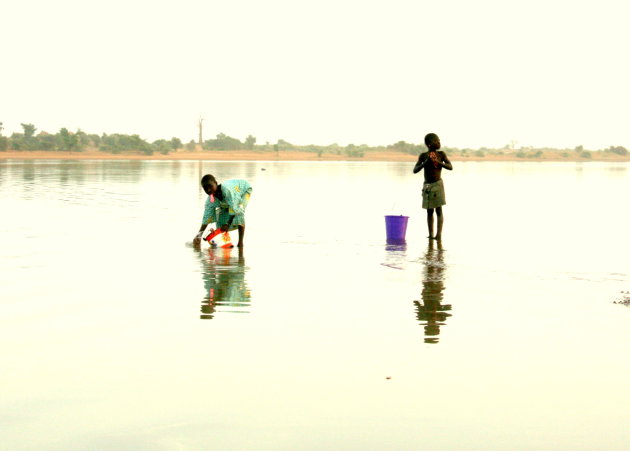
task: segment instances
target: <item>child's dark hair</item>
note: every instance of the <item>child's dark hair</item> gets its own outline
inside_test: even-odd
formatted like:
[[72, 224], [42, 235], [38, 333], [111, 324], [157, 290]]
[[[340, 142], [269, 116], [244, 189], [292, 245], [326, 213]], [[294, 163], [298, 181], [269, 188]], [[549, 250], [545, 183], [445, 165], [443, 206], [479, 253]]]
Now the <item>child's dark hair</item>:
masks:
[[430, 133], [425, 136], [424, 140], [425, 144], [430, 151], [439, 141], [439, 136], [434, 133]]
[[210, 174], [207, 174], [202, 177], [201, 182], [200, 182], [202, 186], [205, 186], [212, 182], [217, 183], [215, 178], [214, 176]]

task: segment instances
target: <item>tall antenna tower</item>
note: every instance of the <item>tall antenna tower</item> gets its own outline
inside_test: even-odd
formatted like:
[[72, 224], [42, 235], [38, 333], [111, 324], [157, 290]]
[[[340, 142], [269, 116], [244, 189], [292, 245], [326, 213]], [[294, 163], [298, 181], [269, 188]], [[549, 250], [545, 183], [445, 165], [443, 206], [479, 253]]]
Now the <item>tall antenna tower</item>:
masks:
[[200, 117], [198, 121], [199, 135], [198, 140], [198, 144], [201, 145], [203, 144], [203, 140], [202, 136], [203, 126], [202, 124], [204, 120], [204, 118]]

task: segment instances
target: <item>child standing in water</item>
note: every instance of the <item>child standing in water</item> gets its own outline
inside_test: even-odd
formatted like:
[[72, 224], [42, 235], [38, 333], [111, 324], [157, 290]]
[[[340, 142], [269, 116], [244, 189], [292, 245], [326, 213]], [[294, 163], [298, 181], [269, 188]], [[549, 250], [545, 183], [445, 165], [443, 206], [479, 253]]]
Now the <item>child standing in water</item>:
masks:
[[[443, 167], [449, 170], [453, 169], [452, 165], [445, 153], [439, 150], [441, 146], [439, 138], [436, 134], [430, 133], [425, 136], [425, 145], [429, 148], [427, 152], [420, 154], [417, 162], [412, 172], [415, 174], [424, 169], [424, 182], [422, 192], [422, 208], [427, 210], [427, 221], [429, 233], [429, 239], [441, 240], [444, 217], [442, 211], [442, 206], [446, 204], [444, 186], [441, 176], [441, 171]], [[434, 210], [437, 214], [437, 235], [433, 235], [434, 229], [433, 222]]]
[[239, 238], [238, 247], [243, 247], [243, 243], [245, 228], [245, 219], [244, 214], [252, 191], [252, 187], [246, 180], [238, 179], [225, 180], [222, 184], [218, 184], [214, 176], [210, 174], [205, 174], [201, 180], [201, 186], [208, 196], [206, 200], [202, 224], [198, 233], [193, 240], [193, 245], [197, 246], [201, 243], [201, 238], [208, 224], [216, 222], [216, 228], [225, 231], [234, 230], [238, 229]]

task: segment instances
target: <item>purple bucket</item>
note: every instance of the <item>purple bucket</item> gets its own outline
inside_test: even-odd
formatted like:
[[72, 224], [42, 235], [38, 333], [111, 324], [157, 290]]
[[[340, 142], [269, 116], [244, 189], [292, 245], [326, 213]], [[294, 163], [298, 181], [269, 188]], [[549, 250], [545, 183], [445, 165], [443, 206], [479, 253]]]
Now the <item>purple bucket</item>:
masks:
[[394, 242], [405, 242], [405, 238], [408, 220], [409, 216], [398, 215], [400, 216], [393, 216], [389, 215], [385, 217], [387, 241]]

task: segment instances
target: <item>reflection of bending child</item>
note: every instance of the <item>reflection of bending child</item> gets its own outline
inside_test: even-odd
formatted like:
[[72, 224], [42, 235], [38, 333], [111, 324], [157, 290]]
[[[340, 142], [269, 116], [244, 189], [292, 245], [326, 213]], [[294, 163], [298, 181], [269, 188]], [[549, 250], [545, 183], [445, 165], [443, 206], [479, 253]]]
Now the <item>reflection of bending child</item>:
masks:
[[[425, 141], [428, 151], [420, 155], [416, 164], [413, 170], [414, 174], [424, 169], [424, 183], [422, 192], [423, 200], [422, 208], [427, 209], [427, 221], [430, 239], [441, 239], [442, 230], [444, 217], [443, 216], [441, 207], [446, 204], [444, 186], [441, 177], [441, 171], [443, 167], [449, 170], [454, 169], [445, 152], [438, 150], [442, 147], [439, 138], [436, 134], [430, 133], [425, 136]], [[437, 234], [433, 236], [433, 213], [435, 209], [437, 216]]]
[[218, 308], [231, 308], [233, 312], [245, 313], [250, 304], [251, 297], [246, 278], [246, 269], [242, 248], [238, 248], [238, 256], [235, 261], [231, 255], [232, 249], [217, 249], [209, 248], [207, 254], [201, 253], [203, 265], [203, 277], [206, 294], [201, 306], [201, 319], [212, 319]]
[[245, 228], [245, 211], [252, 191], [252, 187], [246, 180], [238, 179], [225, 180], [222, 184], [218, 184], [214, 176], [210, 174], [207, 174], [202, 177], [201, 182], [202, 187], [208, 196], [206, 200], [202, 224], [198, 233], [192, 242], [196, 246], [200, 245], [201, 238], [208, 224], [215, 223], [217, 228], [226, 231], [238, 229], [239, 237], [238, 247], [242, 247], [243, 243]]

